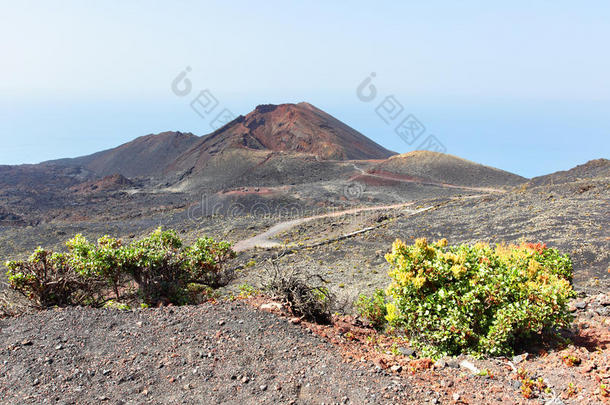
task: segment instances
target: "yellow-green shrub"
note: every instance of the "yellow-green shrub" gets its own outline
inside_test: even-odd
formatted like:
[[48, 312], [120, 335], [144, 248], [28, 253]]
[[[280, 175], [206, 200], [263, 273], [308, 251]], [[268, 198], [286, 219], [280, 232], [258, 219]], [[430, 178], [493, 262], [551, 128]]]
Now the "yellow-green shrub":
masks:
[[390, 299], [386, 306], [386, 319], [392, 327], [403, 329], [430, 355], [455, 354], [466, 352], [477, 354], [503, 355], [512, 353], [516, 343], [542, 332], [569, 325], [571, 318], [567, 303], [574, 294], [571, 286], [572, 266], [570, 258], [541, 244], [500, 245], [492, 246], [482, 243], [471, 245], [447, 246], [447, 240], [429, 244], [426, 239], [417, 239], [414, 245], [409, 246], [399, 240], [394, 242], [391, 253], [385, 256], [391, 267], [389, 272], [392, 282], [386, 292]]

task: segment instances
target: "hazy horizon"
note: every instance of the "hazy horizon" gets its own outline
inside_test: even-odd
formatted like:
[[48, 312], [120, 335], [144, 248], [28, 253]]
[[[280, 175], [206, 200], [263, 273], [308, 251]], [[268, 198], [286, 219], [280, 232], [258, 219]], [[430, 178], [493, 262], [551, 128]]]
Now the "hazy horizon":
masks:
[[[0, 28], [5, 41], [0, 47], [5, 59], [0, 68], [0, 134], [3, 142], [0, 164], [21, 164], [84, 155], [114, 147], [151, 132], [180, 131], [204, 135], [212, 131], [209, 120], [198, 116], [189, 104], [199, 91], [209, 89], [220, 105], [236, 115], [249, 113], [257, 104], [308, 101], [387, 148], [403, 154], [417, 147], [405, 143], [374, 111], [387, 96], [393, 96], [404, 108], [404, 114], [412, 114], [443, 143], [447, 153], [529, 177], [565, 170], [587, 161], [608, 156], [610, 148], [610, 58], [604, 50], [610, 34], [610, 5], [593, 1], [588, 9], [569, 2], [515, 2], [505, 6], [476, 1], [409, 4], [353, 2], [349, 8], [317, 1], [306, 4], [272, 2], [253, 5], [247, 2], [184, 2], [162, 4], [107, 2], [101, 5], [85, 5], [72, 0], [49, 5], [25, 1], [2, 4], [6, 22]], [[189, 66], [192, 92], [183, 98], [171, 91], [172, 80]], [[357, 97], [356, 88], [373, 72], [377, 98], [367, 103]]]

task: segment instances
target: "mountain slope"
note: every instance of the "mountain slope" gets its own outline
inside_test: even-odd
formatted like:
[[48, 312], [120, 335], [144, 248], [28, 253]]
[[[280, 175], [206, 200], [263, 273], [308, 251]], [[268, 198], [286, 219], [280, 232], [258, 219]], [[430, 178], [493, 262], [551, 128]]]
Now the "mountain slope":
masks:
[[533, 178], [528, 182], [532, 186], [537, 186], [555, 184], [560, 184], [577, 181], [582, 179], [605, 178], [610, 178], [610, 160], [602, 158], [594, 160], [592, 160], [566, 171], [561, 171]]
[[308, 103], [297, 104], [261, 105], [245, 116], [241, 116], [209, 135], [202, 138], [181, 156], [177, 158], [172, 168], [179, 170], [199, 169], [203, 167], [210, 157], [232, 149], [243, 149], [310, 154], [322, 160], [379, 159], [384, 159], [394, 154], [330, 115]]
[[200, 138], [191, 133], [173, 132], [166, 132], [138, 137], [132, 141], [111, 149], [98, 152], [90, 155], [74, 158], [63, 159], [46, 162], [51, 164], [82, 167], [92, 171], [100, 176], [106, 176], [118, 173], [126, 177], [149, 176], [155, 176], [162, 175], [170, 164], [181, 154], [190, 148]]
[[425, 181], [470, 187], [491, 186], [511, 186], [525, 182], [525, 178], [512, 173], [473, 162], [451, 155], [428, 151], [415, 151], [409, 153], [393, 156], [369, 169], [369, 173], [396, 177], [398, 179], [402, 178], [417, 181]]

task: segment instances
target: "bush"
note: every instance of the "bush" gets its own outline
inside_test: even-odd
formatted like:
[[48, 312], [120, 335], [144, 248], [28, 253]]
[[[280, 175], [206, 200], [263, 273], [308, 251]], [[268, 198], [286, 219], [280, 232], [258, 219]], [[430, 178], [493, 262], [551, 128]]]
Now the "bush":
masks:
[[385, 318], [387, 316], [386, 301], [386, 297], [384, 291], [380, 289], [377, 289], [371, 298], [365, 295], [360, 295], [356, 303], [356, 309], [364, 318], [368, 320], [373, 327], [378, 330], [383, 328], [387, 322]]
[[32, 301], [36, 307], [41, 307], [71, 305], [91, 305], [99, 302], [100, 298], [94, 294], [99, 284], [99, 280], [92, 278], [88, 278], [76, 272], [70, 267], [67, 255], [46, 250], [39, 246], [27, 260], [6, 262], [9, 286]]
[[200, 238], [191, 246], [183, 246], [182, 242], [173, 230], [165, 231], [158, 229], [148, 237], [127, 246], [123, 253], [123, 266], [136, 282], [145, 302], [150, 303], [156, 303], [162, 297], [179, 304], [188, 301], [189, 292], [186, 286], [190, 283], [203, 284], [213, 287], [219, 286], [225, 278], [226, 273], [222, 271], [222, 263], [235, 255], [228, 242], [217, 242], [210, 238]]
[[572, 320], [567, 303], [574, 295], [571, 285], [572, 265], [569, 257], [541, 244], [499, 245], [492, 247], [487, 244], [448, 246], [445, 239], [429, 245], [425, 239], [418, 239], [411, 247], [398, 240], [392, 245], [392, 252], [385, 256], [391, 267], [389, 274], [393, 281], [386, 291], [393, 301], [386, 303], [386, 319], [391, 326], [405, 330], [427, 354], [434, 356], [447, 354], [454, 355], [465, 352], [473, 354], [506, 355], [512, 354], [516, 345], [541, 333], [568, 326]]
[[322, 280], [321, 276], [305, 276], [294, 271], [280, 268], [275, 262], [271, 261], [271, 269], [267, 269], [266, 279], [263, 288], [275, 297], [281, 299], [288, 307], [294, 315], [301, 316], [307, 320], [323, 324], [329, 324], [332, 319], [331, 311], [332, 307], [335, 302], [335, 298], [326, 287], [315, 284], [315, 278]]
[[182, 304], [189, 303], [194, 296], [199, 300], [203, 294], [201, 289], [194, 291], [188, 286], [197, 284], [216, 287], [228, 280], [230, 274], [222, 269], [223, 263], [235, 255], [228, 242], [217, 242], [210, 238], [200, 238], [191, 246], [185, 246], [173, 230], [163, 230], [159, 228], [145, 238], [126, 245], [120, 240], [106, 235], [99, 239], [95, 245], [79, 234], [65, 243], [69, 253], [61, 254], [38, 249], [27, 262], [7, 262], [9, 279], [12, 287], [39, 302], [41, 306], [58, 305], [70, 305], [84, 303], [82, 299], [76, 301], [77, 292], [87, 291], [85, 287], [96, 285], [96, 293], [102, 294], [98, 281], [105, 281], [113, 290], [117, 301], [120, 297], [120, 287], [125, 280], [133, 280], [137, 285], [142, 300], [147, 304], [155, 304], [161, 301]]
[[115, 294], [116, 299], [119, 299], [119, 286], [123, 270], [122, 249], [122, 242], [107, 235], [99, 238], [96, 245], [91, 244], [81, 234], [77, 234], [74, 238], [65, 243], [69, 250], [68, 260], [73, 269], [81, 276], [85, 278], [89, 278], [96, 277], [106, 281], [112, 288]]

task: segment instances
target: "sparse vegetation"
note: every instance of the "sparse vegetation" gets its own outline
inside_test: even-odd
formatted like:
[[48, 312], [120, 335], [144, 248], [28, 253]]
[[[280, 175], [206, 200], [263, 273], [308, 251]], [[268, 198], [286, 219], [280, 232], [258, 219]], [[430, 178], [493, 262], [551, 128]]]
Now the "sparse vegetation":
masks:
[[297, 273], [293, 270], [282, 268], [274, 261], [270, 260], [270, 265], [267, 271], [264, 282], [264, 289], [273, 296], [282, 300], [296, 316], [301, 316], [308, 320], [324, 324], [330, 323], [332, 318], [331, 314], [332, 308], [335, 302], [335, 297], [327, 288], [317, 284], [325, 280], [319, 275], [306, 276]]
[[386, 297], [384, 291], [380, 289], [376, 289], [375, 293], [371, 297], [364, 295], [360, 295], [356, 303], [356, 308], [360, 315], [370, 322], [373, 327], [378, 330], [383, 328], [387, 322], [385, 318], [387, 314], [386, 303]]
[[571, 286], [572, 266], [569, 257], [541, 244], [499, 245], [492, 247], [487, 244], [448, 246], [446, 239], [430, 244], [423, 237], [410, 246], [399, 240], [393, 244], [392, 252], [385, 256], [391, 267], [389, 274], [392, 280], [384, 298], [378, 291], [373, 298], [360, 298], [361, 313], [369, 319], [375, 319], [378, 326], [384, 300], [388, 300], [385, 304], [385, 319], [391, 327], [400, 329], [408, 333], [425, 354], [435, 357], [446, 354], [454, 355], [461, 353], [500, 355], [512, 354], [518, 344], [541, 333], [568, 326], [572, 320], [567, 303], [574, 294]]
[[256, 288], [247, 283], [244, 283], [238, 286], [238, 287], [240, 291], [240, 296], [246, 298], [254, 295], [258, 292]]
[[53, 306], [76, 305], [93, 305], [101, 302], [99, 294], [95, 294], [100, 285], [100, 280], [93, 277], [88, 277], [79, 272], [74, 271], [69, 262], [69, 258], [66, 254], [56, 253], [39, 247], [26, 260], [6, 262], [8, 281], [10, 287], [31, 301], [38, 308]]
[[217, 242], [210, 238], [198, 238], [192, 246], [184, 246], [182, 241], [174, 231], [159, 228], [146, 237], [128, 244], [106, 235], [99, 239], [95, 245], [79, 234], [67, 242], [68, 253], [56, 253], [39, 248], [26, 261], [10, 261], [6, 263], [10, 286], [41, 307], [57, 305], [96, 305], [103, 302], [103, 282], [111, 288], [118, 303], [120, 296], [120, 290], [123, 283], [132, 281], [137, 284], [139, 294], [143, 302], [149, 305], [164, 301], [180, 304], [197, 302], [202, 295], [209, 295], [208, 288], [222, 285], [230, 276], [222, 267], [223, 263], [234, 255], [228, 242]]

